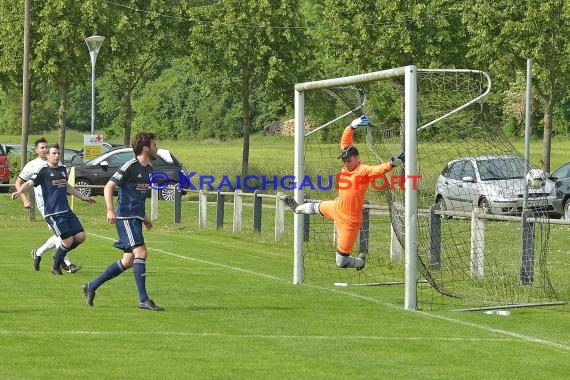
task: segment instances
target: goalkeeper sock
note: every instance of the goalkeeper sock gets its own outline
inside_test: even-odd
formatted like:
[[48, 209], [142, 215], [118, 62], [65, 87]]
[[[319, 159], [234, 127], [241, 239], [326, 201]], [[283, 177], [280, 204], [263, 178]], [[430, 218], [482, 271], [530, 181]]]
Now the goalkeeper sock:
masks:
[[295, 213], [300, 214], [316, 214], [320, 213], [320, 202], [315, 202], [317, 203], [305, 203], [299, 206], [295, 209]]

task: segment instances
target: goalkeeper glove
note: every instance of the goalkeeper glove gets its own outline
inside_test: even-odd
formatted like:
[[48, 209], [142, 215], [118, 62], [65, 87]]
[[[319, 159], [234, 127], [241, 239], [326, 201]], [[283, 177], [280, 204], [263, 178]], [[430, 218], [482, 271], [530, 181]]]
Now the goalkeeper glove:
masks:
[[362, 117], [356, 119], [351, 122], [350, 125], [351, 128], [354, 129], [358, 128], [360, 126], [365, 126], [369, 125], [370, 121], [369, 120], [366, 116], [362, 116]]
[[401, 166], [404, 162], [405, 164], [405, 156], [404, 152], [402, 152], [397, 156], [395, 156], [391, 157], [390, 162], [393, 168], [394, 167]]

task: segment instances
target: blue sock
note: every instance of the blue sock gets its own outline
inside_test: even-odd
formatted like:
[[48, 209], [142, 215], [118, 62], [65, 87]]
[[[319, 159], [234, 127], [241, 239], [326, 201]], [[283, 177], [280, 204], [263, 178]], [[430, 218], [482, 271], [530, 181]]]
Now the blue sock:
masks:
[[54, 259], [53, 269], [56, 269], [60, 267], [63, 262], [65, 257], [67, 254], [71, 249], [67, 249], [62, 243], [59, 248], [57, 250], [55, 254]]
[[139, 296], [139, 301], [142, 302], [149, 300], [149, 297], [146, 291], [145, 278], [146, 280], [146, 262], [144, 259], [136, 258], [133, 264], [133, 272]]
[[112, 264], [102, 273], [94, 280], [89, 283], [89, 288], [95, 290], [104, 283], [123, 273], [125, 270], [120, 259]]

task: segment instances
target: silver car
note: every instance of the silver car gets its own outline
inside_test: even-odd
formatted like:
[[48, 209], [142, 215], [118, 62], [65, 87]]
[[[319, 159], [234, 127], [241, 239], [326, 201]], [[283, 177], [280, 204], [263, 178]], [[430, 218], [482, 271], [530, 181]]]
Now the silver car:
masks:
[[[477, 157], [467, 157], [449, 161], [436, 181], [435, 200], [441, 210], [470, 212], [477, 206], [487, 213], [509, 215], [520, 215], [522, 211], [524, 194], [527, 186], [526, 182], [527, 164], [523, 158], [514, 156], [481, 156]], [[552, 206], [555, 197], [554, 182], [547, 179], [543, 187], [539, 189], [528, 189], [527, 208], [545, 214], [557, 215]], [[529, 169], [536, 169], [531, 163]]]

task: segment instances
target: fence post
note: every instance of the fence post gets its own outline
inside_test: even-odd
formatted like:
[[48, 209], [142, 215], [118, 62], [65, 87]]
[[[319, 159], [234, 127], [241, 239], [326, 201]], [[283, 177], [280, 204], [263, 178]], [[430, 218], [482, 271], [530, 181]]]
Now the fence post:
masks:
[[151, 190], [151, 220], [155, 221], [158, 217], [158, 191], [154, 186]]
[[174, 202], [174, 223], [176, 224], [180, 224], [181, 222], [181, 195], [182, 193], [178, 185], [176, 187], [175, 185]]
[[303, 214], [303, 237], [305, 242], [309, 242], [310, 238], [310, 215], [308, 214]]
[[253, 227], [255, 232], [261, 232], [262, 214], [262, 199], [259, 195], [258, 197], [259, 191], [255, 189], [253, 196]]
[[241, 196], [241, 192], [242, 193], [240, 189], [236, 189], [234, 193], [234, 200], [233, 223], [233, 233], [237, 233], [241, 232], [242, 218], [242, 206], [243, 200]]
[[284, 224], [285, 209], [284, 204], [281, 200], [282, 193], [277, 193], [275, 199], [276, 199], [275, 208], [275, 238], [274, 236], [275, 241], [279, 241], [283, 240], [284, 234], [284, 228], [285, 222]]
[[441, 230], [442, 216], [436, 214], [435, 212], [440, 210], [439, 204], [435, 204], [430, 207], [430, 211], [428, 223], [429, 223], [429, 246], [431, 267], [435, 269], [440, 269], [441, 265]]
[[527, 219], [529, 215], [529, 210], [522, 212], [521, 247], [521, 261], [520, 280], [522, 285], [529, 285], [533, 283], [534, 279], [534, 222], [529, 222]]
[[225, 203], [225, 195], [218, 191], [217, 196], [216, 217], [216, 227], [217, 229], [221, 229], [223, 228], [225, 207], [224, 209]]
[[393, 262], [401, 262], [402, 258], [402, 254], [404, 250], [394, 230], [394, 227], [392, 223], [390, 223], [391, 228], [390, 229], [391, 238], [390, 245], [390, 257]]
[[206, 229], [207, 221], [207, 192], [203, 190], [199, 190], [199, 228], [202, 230]]
[[363, 214], [363, 222], [359, 234], [359, 253], [368, 253], [369, 231], [370, 218], [369, 220], [370, 211], [368, 207], [370, 202], [365, 201], [364, 207], [362, 212]]
[[485, 232], [485, 219], [477, 216], [483, 212], [480, 208], [474, 208], [472, 213], [471, 222], [471, 256], [470, 267], [472, 276], [476, 278], [482, 278], [484, 275], [484, 250], [485, 242], [484, 244]]

